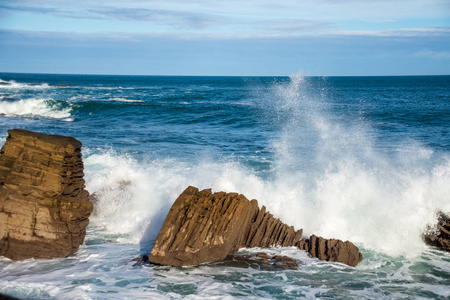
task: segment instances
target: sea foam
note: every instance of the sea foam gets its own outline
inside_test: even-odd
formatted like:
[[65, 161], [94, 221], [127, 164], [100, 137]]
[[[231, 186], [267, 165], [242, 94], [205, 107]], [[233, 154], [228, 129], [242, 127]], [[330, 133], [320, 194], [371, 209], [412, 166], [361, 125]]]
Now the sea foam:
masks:
[[450, 211], [450, 184], [450, 156], [446, 153], [436, 153], [416, 142], [397, 145], [396, 156], [380, 152], [370, 124], [363, 121], [344, 123], [330, 115], [326, 99], [310, 90], [302, 76], [293, 76], [288, 84], [275, 84], [269, 95], [262, 96], [270, 102], [263, 106], [274, 114], [281, 124], [279, 136], [271, 141], [275, 154], [272, 164], [271, 176], [262, 178], [257, 172], [234, 161], [225, 159], [219, 161], [202, 157], [194, 161], [184, 161], [180, 158], [139, 160], [130, 156], [111, 151], [95, 151], [85, 156], [87, 181], [87, 189], [96, 195], [98, 203], [97, 215], [93, 217], [93, 224], [102, 224], [109, 233], [123, 234], [121, 242], [151, 245], [154, 240], [171, 205], [182, 191], [189, 185], [221, 191], [243, 193], [248, 199], [256, 199], [278, 218], [296, 228], [303, 228], [305, 233], [350, 240], [361, 246], [391, 255], [417, 255], [425, 249], [421, 235], [426, 226], [435, 222], [436, 210]]
[[71, 117], [71, 108], [69, 107], [63, 108], [61, 104], [55, 100], [49, 99], [29, 98], [31, 99], [23, 99], [15, 101], [0, 101], [0, 114], [8, 116], [36, 116], [61, 119]]
[[34, 84], [36, 85], [24, 83], [19, 83], [13, 80], [7, 81], [0, 79], [0, 89], [29, 89], [34, 90], [47, 89], [51, 87], [46, 83], [40, 84]]

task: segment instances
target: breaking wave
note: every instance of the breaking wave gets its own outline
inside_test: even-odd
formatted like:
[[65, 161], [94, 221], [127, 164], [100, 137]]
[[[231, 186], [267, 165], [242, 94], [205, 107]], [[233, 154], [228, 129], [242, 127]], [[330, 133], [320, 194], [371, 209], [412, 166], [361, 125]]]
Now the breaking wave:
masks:
[[69, 118], [71, 115], [71, 108], [69, 107], [64, 108], [60, 102], [50, 99], [40, 99], [33, 98], [29, 99], [25, 99], [16, 101], [0, 101], [0, 115], [13, 116], [25, 116], [32, 117], [36, 116], [60, 119]]
[[47, 83], [40, 84], [38, 84], [32, 85], [34, 84], [19, 83], [13, 80], [6, 81], [1, 79], [0, 80], [0, 89], [32, 89], [34, 90], [51, 88], [50, 87]]
[[226, 160], [216, 161], [202, 157], [195, 161], [184, 161], [180, 158], [141, 160], [112, 151], [94, 151], [85, 155], [87, 189], [95, 195], [98, 208], [92, 222], [103, 227], [110, 233], [123, 234], [120, 239], [128, 243], [151, 243], [155, 238], [170, 206], [181, 192], [189, 185], [221, 191], [243, 193], [248, 199], [256, 199], [277, 217], [296, 228], [303, 228], [306, 235], [314, 233], [328, 238], [332, 237], [352, 241], [361, 246], [391, 255], [416, 255], [422, 252], [425, 246], [421, 239], [421, 235], [426, 226], [435, 222], [436, 210], [450, 211], [450, 156], [446, 153], [437, 153], [417, 143], [397, 146], [395, 156], [384, 153], [376, 146], [378, 141], [371, 133], [371, 125], [363, 122], [344, 123], [330, 115], [323, 97], [314, 95], [302, 76], [292, 76], [289, 83], [275, 85], [270, 94], [264, 97], [272, 102], [265, 105], [282, 124], [278, 137], [272, 140], [272, 144], [275, 154], [272, 165], [271, 176], [262, 178], [257, 172], [234, 161]]

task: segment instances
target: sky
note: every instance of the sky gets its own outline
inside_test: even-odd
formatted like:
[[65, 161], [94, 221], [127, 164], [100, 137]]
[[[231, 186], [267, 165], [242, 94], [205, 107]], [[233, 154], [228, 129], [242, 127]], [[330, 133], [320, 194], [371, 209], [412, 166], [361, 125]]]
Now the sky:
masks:
[[0, 72], [84, 74], [157, 75], [282, 76], [294, 74], [325, 76], [422, 75], [450, 75], [450, 0], [209, 0], [120, 0], [0, 0]]

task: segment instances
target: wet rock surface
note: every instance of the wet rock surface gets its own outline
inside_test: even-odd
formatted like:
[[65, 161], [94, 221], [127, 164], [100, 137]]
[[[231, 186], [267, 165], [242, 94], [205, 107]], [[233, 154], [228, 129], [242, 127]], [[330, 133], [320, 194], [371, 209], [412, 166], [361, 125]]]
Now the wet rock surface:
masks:
[[343, 241], [335, 239], [326, 239], [312, 235], [309, 239], [298, 241], [297, 247], [309, 253], [312, 257], [316, 257], [321, 260], [344, 263], [350, 266], [356, 266], [362, 259], [362, 255], [357, 247], [352, 243], [348, 241]]
[[276, 256], [270, 257], [266, 252], [261, 252], [256, 255], [239, 255], [237, 254], [229, 255], [222, 261], [216, 265], [231, 267], [246, 268], [252, 268], [260, 270], [270, 271], [287, 270], [295, 270], [299, 268], [299, 266], [296, 260], [290, 257], [286, 256]]
[[155, 264], [182, 266], [187, 266], [210, 262], [216, 262], [224, 260], [226, 256], [235, 252], [240, 248], [247, 247], [292, 246], [301, 238], [302, 230], [297, 231], [272, 216], [264, 207], [260, 210], [256, 200], [249, 201], [245, 196], [235, 193], [227, 193], [223, 192], [213, 193], [209, 189], [200, 191], [194, 187], [188, 187], [177, 199], [170, 210], [149, 256], [149, 261]]
[[[190, 266], [226, 260], [240, 248], [249, 247], [297, 246], [322, 260], [342, 262], [354, 267], [362, 258], [358, 248], [350, 242], [345, 242], [333, 239], [327, 240], [313, 236], [307, 240], [300, 241], [302, 234], [302, 230], [295, 231], [293, 227], [288, 226], [268, 212], [264, 206], [260, 209], [256, 200], [249, 201], [245, 196], [235, 193], [227, 193], [223, 192], [213, 193], [209, 189], [200, 191], [194, 187], [188, 187], [178, 198], [173, 205], [168, 214], [149, 256], [149, 261], [154, 264], [178, 266]], [[285, 258], [270, 258], [282, 264]], [[239, 262], [240, 258], [233, 258]], [[259, 257], [259, 260], [268, 258]]]
[[8, 130], [9, 135], [0, 153], [0, 255], [16, 260], [31, 258], [46, 258], [65, 257], [75, 253], [84, 240], [89, 219], [93, 206], [89, 199], [89, 193], [84, 189], [85, 185], [81, 152], [81, 142], [71, 137], [47, 135], [20, 129]]
[[427, 233], [425, 233], [423, 237], [425, 242], [429, 245], [439, 248], [441, 250], [450, 252], [450, 217], [442, 212], [438, 212], [438, 221], [435, 228], [429, 228]]

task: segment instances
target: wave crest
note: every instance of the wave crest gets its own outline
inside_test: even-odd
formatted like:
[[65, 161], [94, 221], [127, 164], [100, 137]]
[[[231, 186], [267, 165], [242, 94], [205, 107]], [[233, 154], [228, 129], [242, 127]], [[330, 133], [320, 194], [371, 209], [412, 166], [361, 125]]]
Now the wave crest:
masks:
[[15, 82], [17, 81], [11, 80], [7, 81], [0, 79], [0, 89], [30, 89], [37, 90], [50, 88], [50, 86], [46, 83], [33, 85], [31, 84], [21, 83]]
[[61, 103], [51, 99], [41, 99], [31, 98], [29, 99], [24, 99], [12, 102], [8, 101], [0, 101], [0, 115], [13, 116], [28, 116], [32, 117], [35, 116], [53, 118], [60, 119], [69, 118], [71, 115], [71, 107], [66, 108], [62, 107]]
[[132, 157], [114, 152], [103, 152], [86, 156], [87, 189], [99, 197], [97, 221], [104, 225], [108, 232], [125, 234], [127, 242], [136, 242], [140, 239], [153, 240], [170, 206], [180, 193], [190, 184], [199, 188], [211, 188], [215, 191], [236, 192], [243, 194], [249, 199], [256, 199], [278, 218], [297, 229], [302, 228], [306, 234], [317, 234], [327, 238], [337, 238], [354, 242], [358, 245], [394, 256], [419, 254], [426, 248], [420, 236], [428, 224], [435, 223], [435, 210], [450, 211], [450, 157], [448, 153], [436, 152], [417, 143], [409, 141], [392, 147], [395, 151], [384, 152], [379, 140], [373, 135], [371, 125], [364, 120], [344, 121], [332, 115], [327, 103], [327, 98], [308, 86], [308, 80], [296, 75], [287, 83], [275, 84], [270, 95], [266, 95], [266, 109], [275, 114], [281, 125], [279, 135], [272, 140], [272, 147], [275, 151], [270, 175], [264, 178], [251, 168], [242, 166], [237, 162], [224, 159], [216, 161], [199, 157], [193, 161], [185, 161], [181, 158], [140, 161]]

